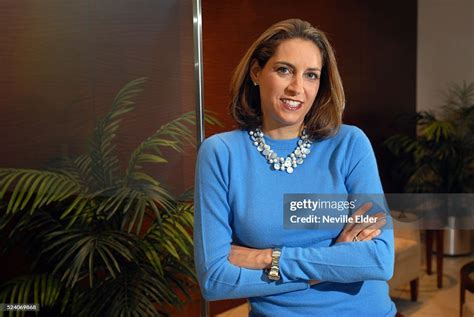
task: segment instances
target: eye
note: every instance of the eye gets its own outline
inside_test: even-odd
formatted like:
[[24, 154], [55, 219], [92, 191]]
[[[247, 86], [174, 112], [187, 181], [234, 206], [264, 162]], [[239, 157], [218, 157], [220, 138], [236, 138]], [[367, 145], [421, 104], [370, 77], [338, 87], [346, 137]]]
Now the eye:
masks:
[[311, 73], [307, 73], [306, 75], [309, 79], [314, 80], [319, 79], [319, 75], [318, 73], [310, 72]]
[[281, 74], [285, 74], [284, 75], [292, 73], [291, 72], [291, 71], [288, 67], [280, 66], [282, 67], [278, 67], [276, 71]]

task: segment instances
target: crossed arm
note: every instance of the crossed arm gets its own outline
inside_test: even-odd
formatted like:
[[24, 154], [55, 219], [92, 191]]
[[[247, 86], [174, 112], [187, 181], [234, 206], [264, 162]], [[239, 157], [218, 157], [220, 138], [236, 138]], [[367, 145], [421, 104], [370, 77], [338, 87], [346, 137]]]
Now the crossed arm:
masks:
[[[228, 258], [230, 263], [239, 267], [256, 270], [261, 269], [269, 269], [272, 261], [272, 249], [255, 249], [236, 245], [232, 245]], [[336, 244], [343, 242], [358, 242], [369, 241], [380, 235], [381, 231], [380, 229], [386, 224], [385, 213], [381, 212], [372, 216], [377, 219], [374, 223], [370, 222], [362, 223], [349, 222], [340, 233], [336, 240]], [[358, 215], [363, 215], [372, 208], [372, 203], [366, 203], [357, 210], [351, 217], [353, 220]], [[316, 284], [320, 281], [311, 280], [308, 282], [312, 285]]]

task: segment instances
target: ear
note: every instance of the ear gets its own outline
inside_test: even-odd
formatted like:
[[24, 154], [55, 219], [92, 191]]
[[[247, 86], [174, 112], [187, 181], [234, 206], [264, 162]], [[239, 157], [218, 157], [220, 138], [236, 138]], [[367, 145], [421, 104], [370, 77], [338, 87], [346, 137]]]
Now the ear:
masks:
[[255, 59], [254, 59], [251, 64], [250, 69], [250, 75], [253, 82], [258, 82], [259, 77], [261, 70], [260, 66], [258, 65], [258, 61]]

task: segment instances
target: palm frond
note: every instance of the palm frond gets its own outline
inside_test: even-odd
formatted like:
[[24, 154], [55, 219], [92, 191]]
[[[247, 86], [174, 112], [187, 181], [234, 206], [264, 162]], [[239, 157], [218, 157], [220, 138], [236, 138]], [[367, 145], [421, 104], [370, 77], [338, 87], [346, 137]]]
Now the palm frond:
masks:
[[170, 147], [177, 151], [182, 151], [182, 144], [186, 142], [193, 144], [194, 140], [194, 136], [189, 126], [195, 124], [195, 112], [188, 112], [176, 119], [162, 126], [152, 135], [143, 141], [132, 153], [125, 176], [125, 184], [137, 178], [136, 174], [137, 170], [141, 169], [143, 163], [163, 163], [167, 161], [161, 156], [160, 147]]
[[139, 182], [135, 181], [133, 184], [129, 184], [130, 187], [119, 187], [112, 192], [110, 196], [102, 200], [96, 208], [96, 213], [110, 219], [119, 214], [122, 219], [121, 228], [130, 232], [134, 229], [137, 235], [141, 232], [141, 228], [145, 217], [149, 217], [153, 216], [156, 221], [161, 222], [162, 212], [167, 213], [170, 209], [174, 208], [174, 199], [170, 193], [157, 181], [149, 175], [138, 171], [137, 175], [141, 181]]
[[76, 180], [76, 182], [84, 188], [88, 188], [93, 182], [90, 171], [91, 167], [91, 158], [87, 155], [83, 154], [76, 158], [77, 159], [72, 159], [68, 157], [62, 157], [56, 158], [50, 162], [45, 170], [54, 172], [68, 176]]
[[411, 153], [416, 150], [417, 145], [417, 141], [413, 138], [409, 136], [405, 135], [402, 135], [398, 134], [390, 137], [386, 140], [384, 141], [383, 145], [391, 152], [395, 155], [397, 156], [405, 154]]
[[[161, 154], [161, 147], [168, 147], [180, 152], [183, 150], [182, 146], [186, 143], [193, 145], [195, 144], [195, 134], [190, 128], [190, 126], [195, 125], [196, 117], [194, 111], [184, 114], [159, 128], [156, 132], [141, 143], [132, 153], [125, 176], [124, 182], [125, 184], [136, 179], [136, 172], [141, 169], [143, 163], [163, 163], [167, 162]], [[214, 125], [221, 125], [219, 121], [212, 112], [206, 112], [204, 117], [206, 123]]]
[[0, 200], [4, 199], [8, 200], [6, 213], [15, 213], [28, 207], [31, 212], [42, 206], [47, 205], [53, 202], [59, 202], [77, 194], [83, 190], [80, 183], [72, 176], [66, 172], [60, 173], [48, 171], [21, 169], [10, 169], [0, 168]]
[[[28, 304], [33, 303], [38, 304], [42, 308], [51, 308], [60, 303], [63, 299], [61, 296], [65, 290], [64, 284], [60, 281], [58, 277], [52, 274], [43, 273], [45, 274], [39, 274], [25, 275], [11, 280], [4, 284], [0, 288], [0, 302], [5, 303], [9, 303]], [[22, 311], [17, 311], [15, 315], [18, 316], [22, 315]], [[0, 310], [0, 316], [3, 316], [3, 312]]]
[[54, 232], [46, 236], [45, 242], [47, 246], [42, 249], [41, 253], [48, 256], [50, 260], [54, 265], [53, 275], [62, 273], [61, 280], [66, 282], [66, 286], [73, 287], [83, 274], [87, 273], [91, 288], [94, 280], [93, 276], [98, 272], [100, 268], [104, 268], [114, 279], [120, 272], [122, 268], [120, 264], [124, 260], [128, 262], [133, 262], [134, 238], [122, 232], [114, 231], [107, 231], [98, 233], [80, 230], [64, 230]]
[[424, 126], [422, 130], [422, 135], [429, 141], [433, 141], [438, 142], [449, 139], [455, 134], [455, 128], [450, 121], [433, 121]]
[[146, 78], [140, 78], [127, 83], [119, 92], [113, 101], [111, 111], [103, 118], [99, 121], [95, 129], [90, 145], [91, 172], [96, 182], [97, 188], [108, 187], [112, 186], [114, 182], [115, 173], [118, 169], [118, 158], [114, 155], [115, 146], [112, 142], [119, 127], [123, 115], [133, 110], [134, 103], [132, 99], [143, 89], [138, 88], [145, 82]]
[[450, 85], [444, 95], [445, 100], [445, 104], [444, 108], [449, 111], [452, 109], [456, 110], [460, 108], [464, 108], [473, 105], [474, 95], [474, 82], [468, 83], [464, 80], [462, 84], [457, 84], [455, 83]]
[[192, 202], [194, 199], [194, 187], [191, 187], [187, 189], [177, 197], [177, 201], [184, 202]]
[[176, 208], [170, 211], [161, 223], [156, 223], [151, 226], [144, 236], [144, 240], [157, 247], [159, 253], [164, 253], [178, 260], [181, 260], [181, 255], [190, 256], [192, 255], [193, 240], [191, 234], [191, 229], [193, 225], [193, 219], [194, 205], [187, 203], [178, 203]]
[[[37, 248], [41, 247], [41, 243], [45, 237], [47, 235], [63, 228], [62, 224], [56, 219], [54, 217], [52, 213], [46, 212], [40, 208], [32, 215], [25, 213], [21, 213], [20, 217], [16, 217], [14, 221], [7, 222], [11, 228], [8, 233], [8, 239], [5, 240], [4, 246], [6, 250], [17, 247], [20, 243], [25, 246], [25, 253], [35, 255]], [[31, 235], [24, 235], [29, 232], [35, 232]]]
[[103, 281], [99, 287], [92, 289], [90, 293], [82, 299], [80, 310], [76, 314], [83, 316], [146, 316], [162, 316], [157, 306], [169, 303], [174, 306], [178, 306], [182, 304], [182, 300], [176, 295], [176, 281], [169, 279], [167, 275], [158, 275], [155, 269], [151, 265], [142, 264], [138, 266], [130, 266], [114, 279], [110, 278]]

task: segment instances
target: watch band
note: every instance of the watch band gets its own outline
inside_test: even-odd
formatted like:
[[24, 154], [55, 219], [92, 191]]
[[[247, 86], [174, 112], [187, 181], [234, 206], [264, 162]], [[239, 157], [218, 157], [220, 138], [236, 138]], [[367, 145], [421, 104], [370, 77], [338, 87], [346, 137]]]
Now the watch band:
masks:
[[267, 275], [270, 280], [276, 281], [280, 280], [280, 275], [279, 262], [281, 254], [281, 249], [277, 248], [273, 249], [272, 248], [271, 258], [272, 256], [272, 261], [270, 270], [269, 270]]

